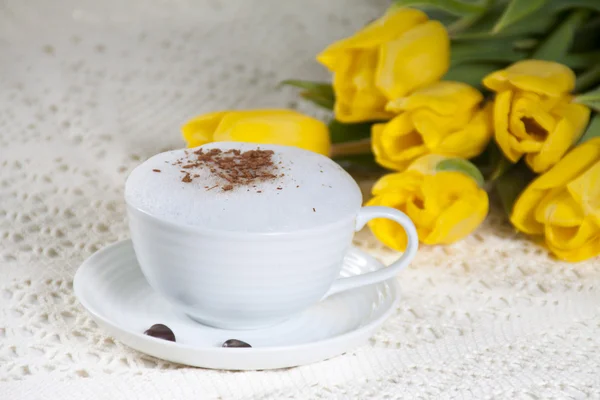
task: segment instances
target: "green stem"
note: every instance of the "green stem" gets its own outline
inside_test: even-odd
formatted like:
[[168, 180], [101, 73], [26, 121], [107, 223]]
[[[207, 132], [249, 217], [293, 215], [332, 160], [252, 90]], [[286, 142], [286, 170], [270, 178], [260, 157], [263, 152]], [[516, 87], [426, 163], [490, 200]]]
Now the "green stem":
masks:
[[341, 143], [333, 144], [330, 153], [330, 158], [353, 155], [366, 154], [371, 153], [371, 139], [369, 138], [359, 140]]
[[576, 80], [575, 91], [577, 93], [581, 92], [599, 82], [600, 82], [600, 63], [594, 66], [586, 71], [579, 75]]

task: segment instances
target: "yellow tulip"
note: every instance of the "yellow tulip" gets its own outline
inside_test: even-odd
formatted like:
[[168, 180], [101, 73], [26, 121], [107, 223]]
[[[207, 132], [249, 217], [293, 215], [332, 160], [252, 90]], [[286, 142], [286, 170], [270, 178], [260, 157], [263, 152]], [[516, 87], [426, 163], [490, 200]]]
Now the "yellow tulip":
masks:
[[482, 152], [492, 136], [491, 106], [481, 109], [480, 104], [483, 99], [482, 93], [465, 83], [448, 81], [440, 81], [416, 91], [406, 97], [399, 98], [388, 103], [387, 109], [399, 114], [387, 123], [372, 125], [372, 147], [376, 160], [381, 165], [392, 170], [403, 171], [414, 159], [427, 154], [437, 154], [465, 158], [471, 158], [478, 155]]
[[[377, 181], [372, 190], [373, 197], [367, 204], [393, 207], [402, 211], [409, 216], [416, 226], [420, 242], [427, 244], [448, 244], [464, 238], [477, 228], [485, 218], [488, 212], [489, 203], [487, 194], [471, 176], [458, 171], [436, 171], [436, 165], [449, 158], [437, 155], [428, 155], [417, 159], [405, 172], [387, 174]], [[401, 226], [387, 219], [376, 219], [369, 222], [369, 227], [377, 238], [389, 247], [398, 250], [404, 250], [407, 242], [407, 238]]]
[[323, 122], [295, 111], [282, 109], [266, 110], [219, 111], [197, 116], [186, 123], [182, 128], [183, 136], [187, 143], [188, 147], [196, 147], [210, 142], [231, 141], [248, 142], [260, 144], [273, 144], [294, 146], [329, 156], [330, 148], [330, 140], [328, 128]]
[[516, 228], [525, 233], [542, 237], [547, 248], [560, 259], [573, 262], [580, 261], [600, 255], [600, 137], [587, 141], [573, 149], [550, 170], [533, 181], [521, 194], [514, 205], [510, 220]]
[[439, 21], [429, 21], [427, 15], [419, 10], [407, 8], [397, 8], [371, 23], [352, 36], [334, 43], [317, 56], [317, 60], [334, 73], [333, 84], [336, 100], [334, 111], [337, 120], [344, 122], [356, 122], [391, 118], [393, 114], [385, 110], [385, 106], [388, 101], [405, 95], [414, 90], [430, 84], [438, 80], [447, 72], [449, 65], [449, 37], [444, 27]]
[[568, 67], [555, 62], [535, 60], [524, 60], [516, 63], [503, 70], [497, 71], [484, 78], [483, 84], [497, 93], [494, 106], [494, 119], [495, 139], [505, 155], [512, 163], [517, 162], [524, 154], [526, 163], [535, 173], [542, 173], [555, 165], [583, 133], [589, 120], [590, 110], [584, 105], [572, 103], [570, 94], [575, 84], [575, 74]]

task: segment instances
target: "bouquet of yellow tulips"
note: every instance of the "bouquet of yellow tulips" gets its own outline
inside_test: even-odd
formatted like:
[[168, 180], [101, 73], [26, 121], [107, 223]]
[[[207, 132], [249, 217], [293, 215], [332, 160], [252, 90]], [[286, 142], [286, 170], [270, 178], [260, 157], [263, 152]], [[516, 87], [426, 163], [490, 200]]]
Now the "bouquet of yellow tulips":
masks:
[[[537, 240], [561, 260], [580, 261], [600, 254], [600, 85], [600, 0], [399, 0], [380, 18], [369, 23], [352, 36], [333, 43], [317, 55], [317, 61], [333, 73], [332, 83], [290, 80], [283, 83], [300, 88], [302, 97], [333, 112], [328, 125], [292, 110], [221, 111], [196, 117], [183, 126], [184, 137], [191, 147], [214, 141], [230, 140], [293, 145], [328, 155], [347, 166], [359, 163], [378, 166], [384, 174], [374, 185], [369, 204], [392, 206], [406, 213], [416, 224], [421, 242], [428, 244], [448, 244], [471, 234], [486, 217], [489, 206], [488, 192], [497, 192], [515, 228]], [[400, 226], [386, 220], [374, 220], [369, 225], [376, 237], [392, 248], [403, 251], [407, 240]]]

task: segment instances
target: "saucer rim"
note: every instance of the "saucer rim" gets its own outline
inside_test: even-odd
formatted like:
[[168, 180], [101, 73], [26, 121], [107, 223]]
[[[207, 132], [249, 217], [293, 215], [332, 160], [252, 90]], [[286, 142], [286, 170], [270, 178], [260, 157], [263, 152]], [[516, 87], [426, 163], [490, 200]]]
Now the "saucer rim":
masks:
[[[381, 316], [358, 328], [344, 333], [323, 339], [295, 345], [261, 347], [241, 348], [228, 348], [208, 346], [200, 346], [168, 341], [156, 338], [121, 327], [106, 317], [96, 312], [81, 293], [80, 278], [85, 268], [89, 268], [101, 254], [107, 253], [120, 246], [124, 246], [128, 243], [133, 248], [131, 238], [118, 241], [102, 248], [84, 260], [78, 268], [73, 279], [73, 291], [78, 301], [93, 318], [101, 323], [110, 331], [124, 332], [146, 342], [171, 347], [195, 351], [199, 350], [215, 354], [241, 352], [245, 354], [254, 353], [265, 353], [297, 351], [304, 348], [309, 349], [317, 345], [321, 346], [343, 340], [350, 340], [355, 339], [383, 324], [397, 307], [401, 299], [401, 293], [399, 283], [396, 277], [371, 285], [388, 284], [391, 289], [392, 302], [389, 307]], [[358, 252], [361, 256], [366, 257], [380, 264], [382, 263], [364, 251], [354, 246], [350, 246], [353, 250]], [[230, 330], [210, 327], [221, 331], [234, 332], [234, 330]], [[143, 352], [125, 343], [123, 343], [137, 351]], [[365, 286], [347, 290], [358, 290]], [[240, 330], [241, 333], [249, 330]]]

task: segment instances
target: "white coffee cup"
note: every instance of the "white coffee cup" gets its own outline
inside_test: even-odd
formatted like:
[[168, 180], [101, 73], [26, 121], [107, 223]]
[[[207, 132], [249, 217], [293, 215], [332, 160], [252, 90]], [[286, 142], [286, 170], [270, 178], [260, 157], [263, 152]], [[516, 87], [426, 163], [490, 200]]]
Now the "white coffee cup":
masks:
[[[337, 220], [316, 226], [278, 232], [247, 232], [192, 225], [154, 215], [131, 202], [126, 196], [130, 230], [134, 249], [142, 271], [151, 287], [181, 311], [200, 323], [224, 329], [253, 329], [273, 325], [297, 314], [326, 297], [342, 291], [391, 279], [411, 262], [417, 252], [418, 238], [414, 225], [404, 213], [390, 207], [356, 207], [345, 211]], [[354, 233], [373, 218], [386, 218], [397, 222], [403, 226], [408, 239], [407, 247], [400, 259], [385, 268], [357, 276], [339, 277], [344, 257], [350, 247]], [[280, 146], [260, 146], [276, 149]], [[356, 196], [357, 192], [346, 194]], [[354, 190], [361, 192], [356, 185]]]

